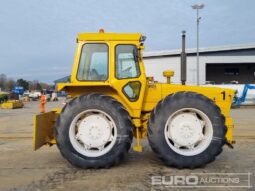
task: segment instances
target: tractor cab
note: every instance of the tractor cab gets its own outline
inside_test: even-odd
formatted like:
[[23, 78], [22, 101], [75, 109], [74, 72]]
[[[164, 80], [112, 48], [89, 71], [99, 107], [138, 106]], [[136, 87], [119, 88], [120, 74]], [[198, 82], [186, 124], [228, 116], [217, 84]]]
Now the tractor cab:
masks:
[[79, 33], [77, 39], [77, 47], [74, 62], [71, 78], [69, 83], [62, 83], [58, 84], [58, 90], [63, 90], [73, 97], [77, 96], [88, 91], [88, 86], [95, 92], [107, 92], [117, 99], [121, 99], [125, 104], [132, 116], [140, 117], [143, 99], [143, 95], [145, 90], [146, 82], [146, 78], [144, 69], [144, 65], [142, 57], [142, 52], [144, 48], [143, 44], [146, 38], [146, 37], [139, 33], [124, 34], [120, 33], [105, 33], [102, 29], [97, 33]]
[[126, 79], [139, 78], [144, 70], [140, 63], [138, 63], [142, 61], [141, 56], [141, 50], [143, 50], [143, 41], [145, 38], [140, 34], [124, 34], [110, 33], [106, 33], [102, 32], [96, 33], [82, 33], [78, 34], [77, 42], [78, 42], [75, 61], [71, 79], [71, 83], [87, 83], [96, 82], [106, 84], [111, 83], [112, 80], [122, 80]]
[[114, 78], [118, 79], [135, 78], [139, 76], [140, 74], [137, 51], [137, 46], [133, 44], [122, 44], [116, 45], [115, 50], [115, 56], [116, 60], [115, 67], [115, 71], [110, 71], [109, 66], [109, 45], [104, 43], [85, 43], [82, 47], [80, 54], [80, 58], [76, 77], [78, 81], [95, 81], [104, 82], [109, 80], [109, 73], [111, 72], [115, 74]]

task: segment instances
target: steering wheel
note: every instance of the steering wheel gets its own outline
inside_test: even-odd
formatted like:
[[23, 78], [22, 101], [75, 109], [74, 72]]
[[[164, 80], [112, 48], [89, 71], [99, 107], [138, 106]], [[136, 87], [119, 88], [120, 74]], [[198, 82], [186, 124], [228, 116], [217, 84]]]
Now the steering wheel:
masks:
[[90, 76], [92, 80], [99, 80], [99, 75], [96, 69], [93, 68], [90, 72]]

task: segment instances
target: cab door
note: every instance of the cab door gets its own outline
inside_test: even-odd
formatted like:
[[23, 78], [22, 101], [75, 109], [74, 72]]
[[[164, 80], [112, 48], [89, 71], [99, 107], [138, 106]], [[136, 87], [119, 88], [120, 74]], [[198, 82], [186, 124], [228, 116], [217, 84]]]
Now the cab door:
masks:
[[112, 58], [113, 58], [112, 62], [114, 70], [114, 74], [113, 87], [117, 87], [116, 89], [121, 96], [124, 100], [129, 106], [133, 112], [133, 116], [136, 118], [140, 117], [143, 100], [144, 92], [145, 91], [146, 79], [142, 61], [142, 59], [139, 59], [139, 54], [138, 52], [140, 44], [133, 43], [127, 42], [112, 42]]

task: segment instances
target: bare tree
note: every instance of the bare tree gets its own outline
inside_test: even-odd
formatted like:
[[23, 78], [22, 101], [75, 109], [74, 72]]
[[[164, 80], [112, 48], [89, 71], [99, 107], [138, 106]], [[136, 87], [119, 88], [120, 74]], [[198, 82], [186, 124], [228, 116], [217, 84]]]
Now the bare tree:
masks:
[[15, 81], [14, 80], [10, 78], [10, 79], [7, 80], [5, 85], [5, 89], [8, 91], [10, 91], [14, 88], [15, 84]]
[[16, 81], [15, 82], [12, 78], [8, 78], [5, 74], [0, 74], [0, 88], [1, 90], [10, 91], [16, 86], [21, 86], [26, 90], [37, 90], [46, 89], [50, 86], [46, 83], [40, 82], [38, 80], [28, 81], [24, 79], [19, 79]]
[[0, 88], [4, 90], [5, 90], [6, 80], [7, 82], [7, 76], [4, 74], [0, 74]]

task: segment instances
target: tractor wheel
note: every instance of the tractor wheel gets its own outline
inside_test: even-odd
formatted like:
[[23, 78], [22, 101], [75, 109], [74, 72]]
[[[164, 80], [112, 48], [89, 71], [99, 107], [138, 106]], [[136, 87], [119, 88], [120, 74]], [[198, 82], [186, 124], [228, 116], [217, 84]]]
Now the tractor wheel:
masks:
[[151, 148], [168, 166], [173, 166], [179, 168], [195, 168], [203, 166], [210, 162], [214, 161], [216, 156], [222, 152], [222, 148], [225, 143], [225, 136], [227, 129], [225, 125], [225, 119], [218, 106], [209, 99], [203, 95], [191, 92], [180, 92], [168, 96], [160, 102], [152, 112], [148, 124], [148, 137]]
[[56, 134], [57, 145], [62, 155], [73, 165], [82, 168], [107, 168], [118, 163], [128, 151], [132, 142], [132, 127], [133, 125], [130, 117], [128, 113], [121, 104], [111, 97], [100, 94], [87, 94], [74, 99], [68, 103], [62, 111], [57, 121]]

